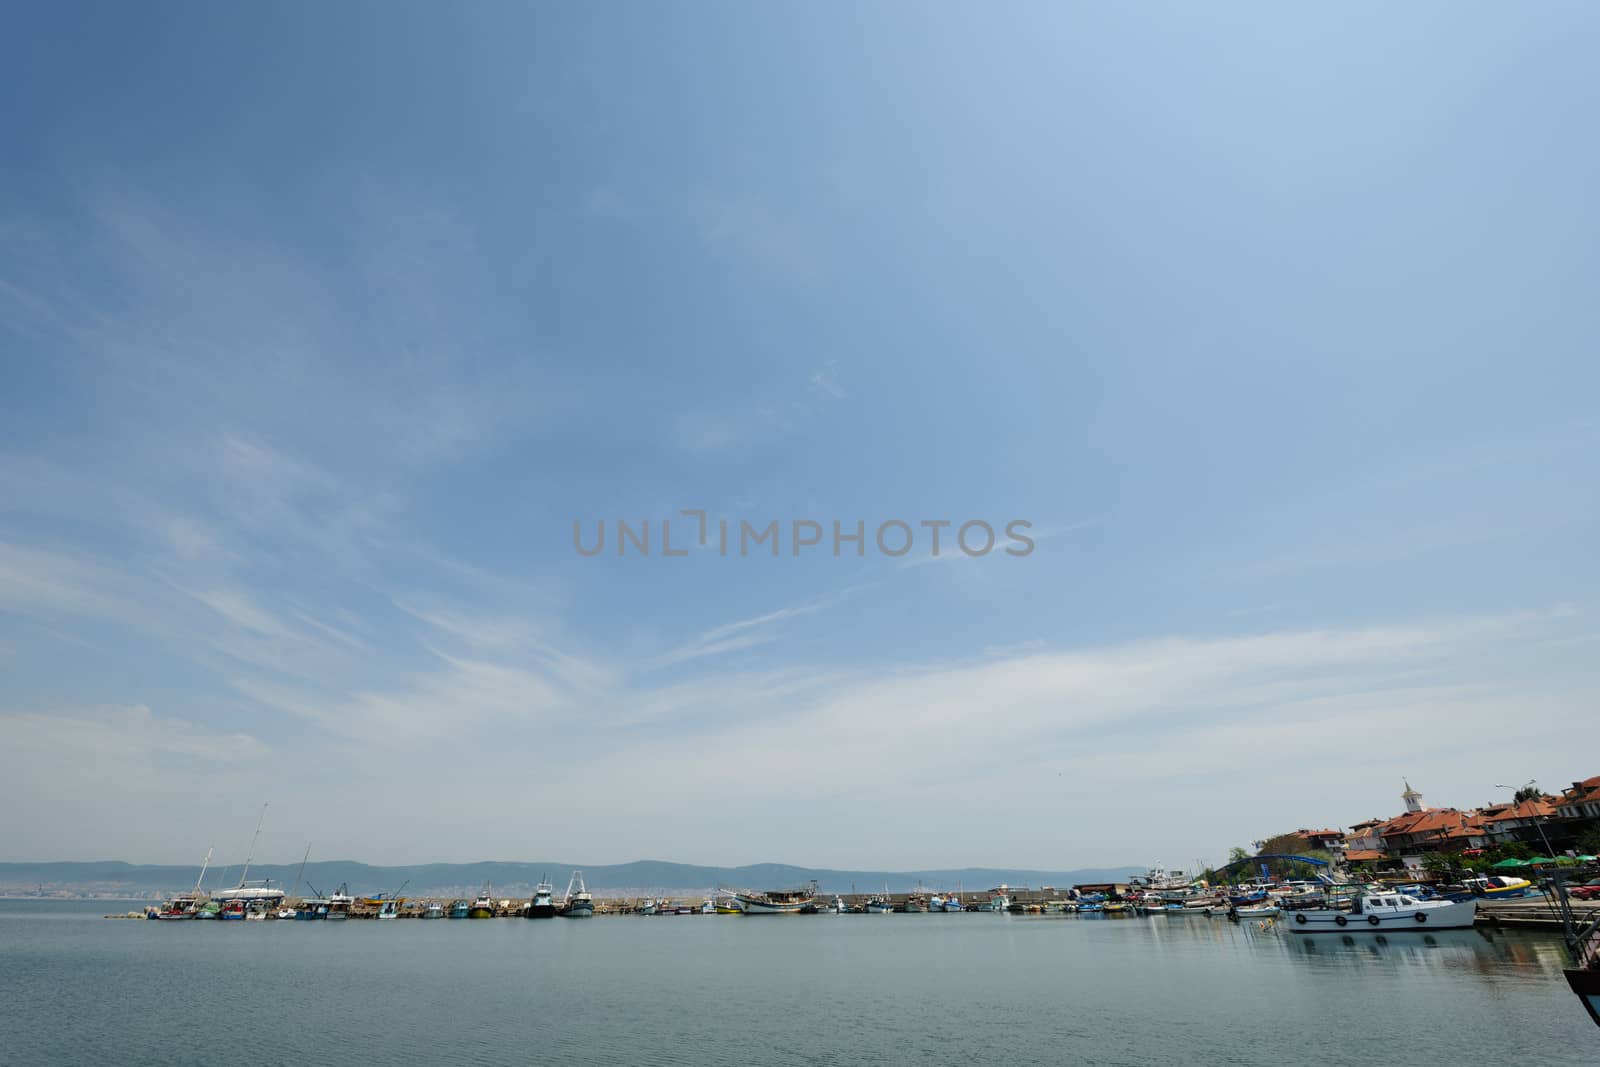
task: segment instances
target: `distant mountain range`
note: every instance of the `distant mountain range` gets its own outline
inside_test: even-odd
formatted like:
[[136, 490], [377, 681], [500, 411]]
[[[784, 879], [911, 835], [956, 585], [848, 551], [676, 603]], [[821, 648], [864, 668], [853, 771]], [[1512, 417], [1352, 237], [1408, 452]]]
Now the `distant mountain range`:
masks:
[[[589, 890], [605, 895], [702, 893], [716, 887], [767, 889], [800, 886], [814, 879], [826, 892], [869, 891], [887, 886], [893, 892], [925, 887], [977, 891], [1003, 884], [1019, 887], [1059, 886], [1119, 880], [1142, 871], [1142, 867], [1095, 868], [1058, 871], [986, 868], [943, 869], [893, 872], [817, 869], [778, 864], [714, 867], [655, 861], [582, 867]], [[331, 893], [342, 883], [354, 894], [394, 893], [404, 886], [406, 895], [445, 895], [475, 892], [488, 882], [500, 896], [527, 895], [536, 883], [548, 878], [560, 893], [576, 865], [569, 863], [490, 862], [404, 866], [375, 866], [352, 861], [318, 861], [305, 864], [301, 890]], [[199, 872], [195, 866], [141, 865], [115, 861], [85, 862], [0, 863], [0, 894], [13, 896], [43, 893], [49, 895], [153, 897], [191, 889]], [[265, 878], [293, 893], [300, 864], [255, 864], [250, 869], [251, 879]], [[208, 890], [238, 884], [240, 867], [212, 867], [204, 880]]]

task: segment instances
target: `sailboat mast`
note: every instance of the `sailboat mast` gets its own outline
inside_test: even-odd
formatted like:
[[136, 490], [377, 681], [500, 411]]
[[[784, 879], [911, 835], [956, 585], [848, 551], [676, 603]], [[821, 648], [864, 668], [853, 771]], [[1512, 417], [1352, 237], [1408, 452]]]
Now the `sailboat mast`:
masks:
[[303, 878], [304, 869], [309, 856], [309, 852], [311, 845], [309, 842], [304, 855], [298, 872], [293, 895], [298, 896], [298, 892]]
[[247, 880], [249, 868], [253, 859], [253, 855], [264, 821], [265, 814], [269, 802], [264, 802], [250, 849], [246, 860], [241, 878], [240, 887], [242, 888]]
[[199, 896], [204, 877], [214, 850], [214, 846], [208, 849], [208, 853], [203, 862], [202, 868], [197, 879], [193, 895]]

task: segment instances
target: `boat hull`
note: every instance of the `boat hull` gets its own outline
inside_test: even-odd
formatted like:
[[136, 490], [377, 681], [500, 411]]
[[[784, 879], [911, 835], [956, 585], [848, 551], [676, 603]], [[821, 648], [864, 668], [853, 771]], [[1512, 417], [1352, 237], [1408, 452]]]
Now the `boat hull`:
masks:
[[1441, 930], [1468, 929], [1474, 925], [1477, 902], [1460, 902], [1432, 908], [1418, 907], [1390, 913], [1353, 914], [1323, 909], [1296, 910], [1286, 922], [1287, 927], [1296, 934], [1327, 933], [1399, 932], [1406, 931], [1425, 933]]
[[1591, 1018], [1596, 1024], [1600, 1026], [1600, 971], [1589, 969], [1569, 969], [1564, 972], [1572, 991], [1579, 996]]
[[738, 900], [742, 913], [746, 915], [800, 914], [802, 908], [814, 902], [810, 900], [804, 900], [789, 902], [775, 902], [758, 900], [740, 896]]
[[557, 912], [556, 906], [552, 901], [531, 903], [526, 917], [533, 919], [554, 917]]
[[475, 919], [488, 919], [494, 917], [494, 912], [492, 908], [482, 907], [474, 907], [468, 910], [468, 918]]
[[577, 919], [593, 917], [594, 912], [593, 903], [574, 903], [561, 911], [561, 917]]

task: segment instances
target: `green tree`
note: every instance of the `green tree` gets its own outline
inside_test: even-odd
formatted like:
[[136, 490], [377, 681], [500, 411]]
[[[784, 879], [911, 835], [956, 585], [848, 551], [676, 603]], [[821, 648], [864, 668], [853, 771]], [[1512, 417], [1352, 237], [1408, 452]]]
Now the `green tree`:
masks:
[[1539, 799], [1546, 795], [1542, 790], [1532, 783], [1519, 789], [1514, 793], [1513, 804], [1519, 804], [1527, 800]]

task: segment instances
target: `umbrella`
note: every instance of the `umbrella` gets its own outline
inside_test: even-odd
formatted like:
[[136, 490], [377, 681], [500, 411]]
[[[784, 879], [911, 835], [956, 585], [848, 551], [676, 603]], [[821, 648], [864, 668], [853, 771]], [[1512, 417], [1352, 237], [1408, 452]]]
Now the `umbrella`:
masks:
[[1580, 855], [1576, 857], [1579, 862], [1592, 862], [1596, 861], [1597, 857], [1592, 855]]
[[1506, 858], [1492, 865], [1493, 869], [1523, 867], [1528, 865], [1532, 862], [1514, 858]]
[[1526, 862], [1531, 865], [1541, 865], [1557, 863], [1557, 860], [1547, 857], [1534, 857]]

